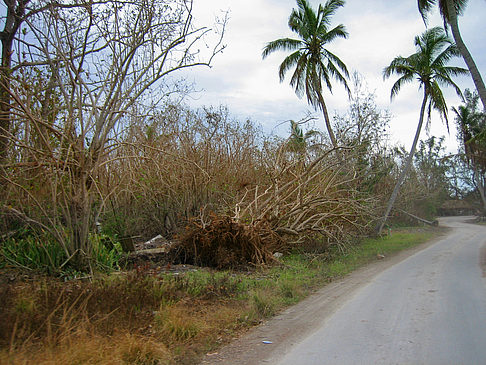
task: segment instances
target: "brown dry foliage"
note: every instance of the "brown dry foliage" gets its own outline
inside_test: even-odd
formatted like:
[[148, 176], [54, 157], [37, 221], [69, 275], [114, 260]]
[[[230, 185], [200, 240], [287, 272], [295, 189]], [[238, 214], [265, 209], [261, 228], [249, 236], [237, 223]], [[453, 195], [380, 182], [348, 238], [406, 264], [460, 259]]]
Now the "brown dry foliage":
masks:
[[284, 242], [280, 236], [276, 234], [266, 222], [260, 222], [256, 224], [248, 225], [238, 222], [227, 216], [219, 216], [214, 213], [210, 215], [209, 222], [193, 219], [186, 228], [184, 232], [180, 234], [178, 244], [174, 249], [173, 261], [222, 269], [235, 268], [249, 265], [261, 265], [276, 262], [273, 254], [275, 250], [283, 248]]
[[[223, 341], [223, 332], [227, 334], [240, 329], [246, 325], [238, 319], [245, 305], [240, 301], [231, 300], [230, 290], [238, 290], [217, 279], [208, 282], [197, 295], [187, 293], [190, 278], [183, 276], [160, 276], [145, 267], [139, 267], [126, 275], [99, 279], [92, 282], [80, 281], [63, 283], [49, 278], [28, 282], [4, 282], [0, 287], [0, 363], [23, 364], [62, 364], [85, 363], [128, 364], [172, 364], [191, 359], [192, 363], [207, 349], [208, 341], [212, 344]], [[181, 354], [176, 349], [184, 346], [185, 352]], [[220, 299], [224, 295], [224, 304]]]

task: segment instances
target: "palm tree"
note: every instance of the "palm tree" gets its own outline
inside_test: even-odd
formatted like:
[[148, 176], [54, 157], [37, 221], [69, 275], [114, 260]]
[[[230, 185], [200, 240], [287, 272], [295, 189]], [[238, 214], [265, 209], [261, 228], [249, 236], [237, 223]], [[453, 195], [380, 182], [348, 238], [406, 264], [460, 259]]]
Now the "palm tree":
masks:
[[427, 14], [436, 3], [438, 3], [440, 13], [444, 21], [444, 27], [447, 32], [448, 25], [450, 25], [455, 42], [469, 70], [483, 106], [483, 109], [486, 110], [486, 90], [484, 82], [478, 69], [474, 61], [461, 36], [458, 23], [458, 15], [462, 14], [467, 4], [467, 0], [418, 0], [418, 7], [424, 21], [427, 22]]
[[286, 57], [279, 67], [280, 83], [284, 80], [286, 72], [295, 67], [290, 83], [299, 97], [306, 95], [308, 103], [316, 109], [320, 108], [323, 113], [326, 126], [333, 147], [337, 147], [337, 141], [332, 129], [326, 105], [322, 93], [322, 79], [332, 93], [331, 79], [333, 78], [342, 83], [349, 94], [351, 93], [346, 81], [349, 75], [346, 65], [334, 54], [326, 48], [327, 44], [338, 38], [347, 38], [348, 34], [343, 24], [330, 29], [330, 19], [337, 9], [345, 4], [345, 0], [328, 0], [324, 6], [319, 5], [317, 12], [312, 8], [307, 0], [297, 0], [298, 8], [292, 10], [288, 23], [290, 29], [298, 35], [299, 39], [283, 38], [268, 43], [261, 54], [264, 59], [271, 53], [278, 50], [293, 52]]
[[315, 130], [310, 130], [304, 133], [303, 129], [300, 127], [300, 123], [290, 120], [290, 135], [287, 140], [286, 145], [289, 151], [302, 155], [307, 151], [308, 147], [308, 141], [312, 138], [319, 134], [319, 132]]
[[428, 122], [430, 122], [431, 110], [436, 109], [443, 118], [448, 126], [447, 111], [447, 106], [440, 86], [452, 86], [458, 95], [462, 96], [461, 90], [453, 81], [451, 77], [468, 73], [467, 70], [459, 67], [447, 66], [448, 61], [460, 54], [456, 46], [447, 36], [442, 28], [436, 27], [426, 31], [422, 35], [415, 37], [416, 52], [406, 58], [400, 56], [395, 58], [383, 71], [384, 80], [395, 74], [400, 76], [391, 89], [391, 100], [397, 95], [403, 85], [418, 79], [420, 86], [423, 91], [423, 99], [420, 111], [419, 121], [411, 149], [388, 203], [384, 216], [379, 221], [375, 230], [379, 235], [392, 208], [401, 186], [410, 168], [422, 127], [426, 110], [428, 115]]

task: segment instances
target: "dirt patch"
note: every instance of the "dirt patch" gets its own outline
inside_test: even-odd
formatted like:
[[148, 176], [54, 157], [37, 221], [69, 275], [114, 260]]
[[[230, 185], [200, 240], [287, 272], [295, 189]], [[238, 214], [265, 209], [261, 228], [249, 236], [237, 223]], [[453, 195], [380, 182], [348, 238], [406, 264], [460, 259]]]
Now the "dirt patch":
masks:
[[243, 365], [254, 365], [267, 363], [267, 359], [280, 359], [306, 336], [316, 330], [335, 312], [362, 287], [371, 281], [374, 277], [390, 267], [431, 246], [450, 230], [445, 228], [440, 236], [426, 243], [384, 258], [355, 271], [346, 277], [331, 283], [295, 306], [289, 308], [279, 315], [271, 319], [263, 324], [248, 331], [244, 336], [216, 352], [209, 354], [203, 359], [202, 364]]

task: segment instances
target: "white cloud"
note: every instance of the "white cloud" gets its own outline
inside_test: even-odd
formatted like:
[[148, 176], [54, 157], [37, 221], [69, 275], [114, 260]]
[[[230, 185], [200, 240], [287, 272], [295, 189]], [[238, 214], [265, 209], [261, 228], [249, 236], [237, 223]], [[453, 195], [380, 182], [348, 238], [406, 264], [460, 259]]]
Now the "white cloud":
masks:
[[[215, 60], [213, 68], [190, 72], [191, 77], [203, 91], [193, 105], [211, 105], [226, 104], [232, 113], [241, 118], [249, 117], [264, 124], [269, 131], [282, 120], [300, 118], [310, 109], [305, 100], [298, 99], [286, 80], [280, 84], [276, 70], [286, 53], [275, 53], [262, 62], [261, 53], [264, 43], [278, 38], [292, 36], [287, 24], [288, 17], [292, 8], [296, 6], [294, 0], [215, 0], [209, 1], [195, 0], [195, 17], [208, 25], [213, 15], [220, 15], [220, 10], [230, 9], [230, 16], [226, 36], [227, 50]], [[371, 91], [376, 91], [378, 105], [390, 110], [394, 116], [391, 126], [392, 140], [409, 146], [415, 132], [422, 95], [417, 84], [411, 84], [403, 88], [394, 101], [390, 103], [390, 89], [395, 79], [383, 81], [382, 70], [397, 55], [406, 56], [414, 52], [413, 38], [426, 29], [413, 1], [366, 0], [348, 0], [345, 6], [337, 11], [333, 18], [332, 26], [343, 22], [350, 34], [349, 39], [336, 41], [328, 47], [346, 63], [350, 71], [357, 70], [365, 77]], [[486, 8], [484, 1], [471, 0], [464, 16], [460, 18], [462, 34], [481, 70], [486, 70], [486, 60], [483, 49], [484, 43]], [[336, 110], [344, 111], [347, 106], [347, 97], [342, 87], [336, 82], [332, 94], [325, 93], [331, 114]], [[438, 116], [434, 114], [430, 133], [436, 135], [447, 135], [447, 130]], [[452, 90], [447, 90], [446, 94], [449, 105], [456, 105], [460, 102]], [[437, 13], [429, 18], [429, 26], [443, 24]], [[474, 87], [469, 78], [461, 78], [460, 87]], [[456, 147], [455, 137], [453, 133], [447, 142], [451, 151]], [[455, 132], [451, 114], [451, 133]], [[320, 2], [313, 0], [314, 7]]]

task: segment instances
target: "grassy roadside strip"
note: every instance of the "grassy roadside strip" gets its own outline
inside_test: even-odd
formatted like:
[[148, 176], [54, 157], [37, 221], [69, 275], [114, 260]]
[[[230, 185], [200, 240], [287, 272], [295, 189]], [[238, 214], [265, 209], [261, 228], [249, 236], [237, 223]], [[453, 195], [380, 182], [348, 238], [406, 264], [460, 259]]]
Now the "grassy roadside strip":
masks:
[[323, 285], [377, 259], [377, 255], [389, 255], [425, 242], [440, 233], [436, 228], [401, 229], [384, 238], [368, 239], [350, 248], [347, 253], [331, 252], [321, 255], [314, 255], [296, 252], [283, 257], [279, 266], [259, 269], [251, 273], [210, 271], [203, 269], [181, 273], [177, 275], [160, 273], [141, 268], [130, 273], [100, 277], [92, 282], [61, 283], [53, 280], [38, 280], [13, 286], [1, 284], [0, 291], [0, 359], [1, 364], [88, 364], [195, 364], [205, 353], [214, 351], [237, 336], [242, 331], [277, 313], [284, 308], [301, 300]]

